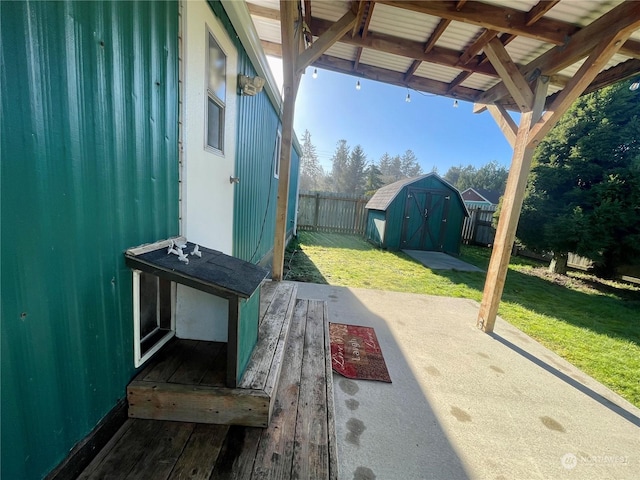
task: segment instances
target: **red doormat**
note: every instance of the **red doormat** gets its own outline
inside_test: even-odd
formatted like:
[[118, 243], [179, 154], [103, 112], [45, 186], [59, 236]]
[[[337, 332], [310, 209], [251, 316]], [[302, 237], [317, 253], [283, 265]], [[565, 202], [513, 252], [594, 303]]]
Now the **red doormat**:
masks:
[[335, 323], [330, 323], [329, 327], [332, 362], [332, 367], [334, 371], [348, 378], [357, 379], [373, 380], [392, 383], [375, 333], [373, 328]]

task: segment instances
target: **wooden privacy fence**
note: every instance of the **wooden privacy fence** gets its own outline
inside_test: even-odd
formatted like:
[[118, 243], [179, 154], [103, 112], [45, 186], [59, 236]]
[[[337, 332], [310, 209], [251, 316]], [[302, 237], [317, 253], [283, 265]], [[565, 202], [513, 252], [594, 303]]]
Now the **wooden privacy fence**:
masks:
[[485, 206], [479, 207], [469, 208], [469, 217], [465, 218], [462, 230], [462, 241], [466, 244], [475, 244], [487, 246], [493, 244], [495, 236], [495, 230], [492, 224], [494, 214], [498, 206]]
[[316, 194], [300, 194], [298, 204], [298, 219], [297, 228], [300, 230], [364, 235], [366, 226], [366, 212], [365, 207], [370, 197], [342, 194], [320, 193]]

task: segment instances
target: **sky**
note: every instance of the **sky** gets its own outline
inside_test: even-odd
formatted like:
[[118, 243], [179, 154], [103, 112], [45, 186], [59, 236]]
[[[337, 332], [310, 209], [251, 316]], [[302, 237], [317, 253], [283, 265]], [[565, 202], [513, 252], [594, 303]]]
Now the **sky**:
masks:
[[[440, 175], [444, 175], [451, 166], [472, 165], [478, 168], [494, 160], [508, 168], [511, 160], [512, 149], [489, 113], [472, 114], [472, 103], [460, 101], [458, 108], [453, 108], [453, 99], [428, 94], [378, 82], [319, 69], [317, 78], [312, 78], [313, 68], [309, 67], [302, 77], [297, 97], [294, 121], [294, 129], [300, 141], [305, 130], [311, 133], [311, 141], [326, 172], [331, 171], [331, 160], [339, 140], [344, 139], [351, 148], [359, 144], [363, 149], [369, 161], [377, 162], [384, 153], [391, 155], [402, 155], [408, 148], [414, 152], [425, 173], [430, 172], [435, 168]], [[282, 70], [280, 60], [268, 57], [276, 80], [281, 84]], [[359, 91], [355, 88], [358, 79], [362, 85]], [[408, 92], [411, 100], [408, 104], [405, 100]]]

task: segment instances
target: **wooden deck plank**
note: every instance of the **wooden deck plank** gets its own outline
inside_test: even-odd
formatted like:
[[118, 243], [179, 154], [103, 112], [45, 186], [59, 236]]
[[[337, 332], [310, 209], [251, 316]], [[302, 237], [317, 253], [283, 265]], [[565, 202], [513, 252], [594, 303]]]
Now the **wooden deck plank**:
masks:
[[226, 384], [226, 360], [227, 356], [226, 343], [219, 343], [220, 348], [219, 349], [212, 358], [211, 368], [208, 369], [200, 381], [200, 385], [224, 387]]
[[293, 283], [294, 287], [291, 293], [291, 300], [285, 314], [285, 318], [275, 350], [271, 367], [264, 386], [264, 390], [267, 395], [272, 396], [276, 394], [275, 390], [279, 382], [285, 350], [287, 344], [297, 298], [297, 287]]
[[295, 306], [289, 339], [285, 353], [285, 363], [283, 367], [275, 401], [275, 405], [270, 427], [263, 432], [256, 456], [252, 479], [290, 479], [299, 392], [299, 385], [301, 372], [308, 301], [298, 300]]
[[279, 374], [280, 366], [272, 362], [279, 362], [288, 335], [290, 318], [295, 304], [297, 287], [291, 283], [278, 285], [278, 294], [271, 303], [259, 328], [259, 341], [255, 347], [248, 365], [239, 385], [240, 388], [247, 388], [264, 390], [271, 371], [275, 366], [273, 374], [276, 378]]
[[[81, 479], [125, 478], [192, 479], [288, 479], [292, 478], [337, 479], [337, 457], [331, 364], [326, 305], [319, 301], [299, 300], [289, 302], [289, 309], [293, 309], [288, 340], [282, 347], [283, 358], [280, 379], [272, 404], [274, 408], [270, 426], [266, 428], [183, 423], [148, 420], [128, 420], [82, 474]], [[162, 393], [153, 388], [158, 382], [140, 380], [140, 374], [127, 391], [145, 388], [145, 395], [133, 395], [133, 410], [140, 408], [151, 416], [156, 414], [157, 406], [162, 405], [161, 410], [177, 408], [178, 419], [192, 421], [193, 410], [204, 412], [198, 415], [198, 421], [212, 420], [233, 423], [228, 419], [238, 414], [237, 398], [224, 398], [223, 392], [231, 389], [201, 385], [185, 385], [162, 382], [163, 388], [169, 385], [169, 392]], [[257, 408], [268, 408], [269, 398], [264, 392], [237, 389], [247, 398], [240, 399], [242, 414], [249, 415], [254, 401], [262, 402]], [[167, 377], [173, 367], [166, 363], [157, 370], [145, 368], [145, 377], [152, 375], [167, 379], [176, 374], [177, 368]], [[175, 400], [183, 393], [189, 397], [186, 403]], [[136, 399], [141, 400], [142, 405], [136, 405]], [[166, 425], [172, 425], [168, 432]]]
[[194, 429], [195, 425], [192, 423], [170, 422], [157, 422], [161, 423], [161, 427], [157, 434], [153, 437], [151, 446], [145, 450], [144, 454], [134, 467], [125, 478], [128, 480], [143, 480], [152, 479], [161, 480], [166, 479], [174, 467]]
[[128, 474], [146, 453], [146, 450], [150, 447], [161, 428], [161, 423], [149, 420], [137, 420], [132, 422], [110, 451], [104, 456], [98, 455], [85, 471], [80, 475], [79, 479], [96, 480], [120, 480]]
[[146, 364], [135, 377], [138, 380], [161, 381], [166, 381], [179, 366], [180, 358], [180, 352], [185, 348], [184, 344], [174, 337], [169, 343], [158, 352], [155, 358]]
[[337, 439], [335, 419], [335, 411], [333, 387], [333, 373], [331, 353], [329, 327], [329, 321], [328, 306], [326, 302], [323, 302], [323, 322], [324, 334], [325, 356], [325, 376], [324, 380], [326, 388], [327, 408], [327, 419], [328, 431], [327, 431], [329, 451], [329, 471], [328, 480], [338, 480], [338, 466]]
[[219, 455], [213, 472], [210, 480], [250, 480], [254, 465], [257, 448], [264, 430], [259, 428], [236, 426], [229, 427], [229, 431], [225, 443]]
[[157, 384], [153, 382], [134, 381], [128, 386], [129, 412], [130, 417], [160, 420], [171, 420], [181, 422], [190, 422], [224, 424], [237, 424], [261, 427], [266, 427], [269, 407], [269, 398], [262, 393], [254, 390], [234, 389], [196, 385], [184, 385], [168, 383]]
[[223, 425], [219, 425], [197, 424], [194, 429], [181, 455], [170, 474], [169, 480], [208, 480], [210, 477], [229, 430], [229, 426]]
[[278, 287], [278, 282], [274, 282], [270, 280], [264, 280], [261, 286], [260, 295], [260, 322], [261, 322], [275, 295]]
[[308, 304], [307, 323], [304, 341], [304, 350], [300, 386], [300, 392], [297, 411], [298, 411], [295, 434], [292, 478], [327, 478], [329, 469], [329, 451], [327, 433], [327, 392], [325, 384], [325, 371], [324, 316], [323, 302], [310, 300]]
[[169, 383], [173, 383], [189, 385], [198, 385], [207, 372], [215, 368], [214, 359], [216, 358], [216, 354], [221, 349], [218, 343], [211, 342], [196, 341], [190, 350], [186, 354], [182, 356], [182, 361], [178, 367], [168, 380]]

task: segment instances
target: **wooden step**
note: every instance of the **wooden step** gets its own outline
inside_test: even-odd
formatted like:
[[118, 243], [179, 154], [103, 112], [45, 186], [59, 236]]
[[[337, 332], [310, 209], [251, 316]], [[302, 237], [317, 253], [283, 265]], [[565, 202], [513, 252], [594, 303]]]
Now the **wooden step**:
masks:
[[224, 385], [224, 378], [226, 355], [226, 344], [220, 343], [177, 339], [166, 346], [155, 361], [140, 372], [128, 386], [129, 417], [134, 418], [181, 421], [202, 423], [267, 427], [271, 418], [297, 293], [297, 286], [290, 282], [274, 282], [266, 281], [261, 289], [261, 318], [257, 342], [245, 372], [237, 388], [229, 388]]

